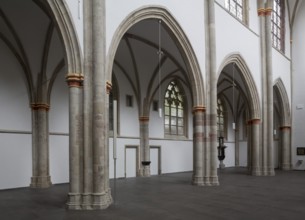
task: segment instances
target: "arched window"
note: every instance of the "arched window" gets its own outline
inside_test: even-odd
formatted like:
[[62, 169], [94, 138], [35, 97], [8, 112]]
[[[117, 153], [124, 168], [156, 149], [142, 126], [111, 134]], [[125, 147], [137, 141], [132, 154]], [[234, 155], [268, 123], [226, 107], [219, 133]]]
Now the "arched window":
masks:
[[234, 16], [239, 20], [246, 24], [248, 24], [248, 23], [247, 0], [226, 0], [225, 3], [225, 8]]
[[285, 41], [284, 42], [285, 31], [285, 1], [283, 0], [274, 0], [272, 17], [271, 18], [271, 22], [272, 38], [273, 46], [277, 49], [283, 52], [284, 52], [285, 47], [284, 49]]
[[169, 84], [166, 90], [165, 95], [164, 105], [165, 107], [165, 117], [164, 121], [165, 135], [185, 136], [185, 113], [184, 106], [185, 104], [181, 87], [179, 87], [176, 80], [172, 80]]
[[219, 97], [218, 99], [217, 102], [217, 137], [225, 137], [225, 127], [224, 106], [222, 101]]

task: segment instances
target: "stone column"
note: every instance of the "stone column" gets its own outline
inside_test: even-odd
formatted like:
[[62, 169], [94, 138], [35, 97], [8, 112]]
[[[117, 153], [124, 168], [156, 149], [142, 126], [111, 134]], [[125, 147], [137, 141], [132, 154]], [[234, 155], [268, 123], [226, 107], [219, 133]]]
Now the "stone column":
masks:
[[235, 134], [235, 166], [239, 166], [239, 153], [240, 155], [239, 148], [239, 128], [238, 123], [236, 123]]
[[249, 174], [253, 174], [251, 173], [252, 169], [252, 130], [251, 121], [250, 121], [248, 122], [247, 123], [247, 149], [248, 147], [247, 152], [247, 162], [248, 170]]
[[291, 160], [290, 144], [291, 128], [290, 126], [282, 126], [281, 128], [280, 126], [281, 148], [281, 156], [282, 160], [280, 166], [282, 170], [291, 170], [292, 167]]
[[93, 64], [92, 52], [92, 1], [83, 1], [84, 27], [84, 74], [85, 76], [83, 88], [84, 92], [84, 98], [83, 109], [84, 119], [83, 123], [84, 127], [84, 149], [83, 153], [84, 171], [84, 185], [83, 192], [82, 207], [84, 210], [88, 210], [92, 209], [92, 203], [93, 181], [93, 172], [92, 174], [93, 166], [92, 131], [92, 105], [93, 107], [92, 98], [92, 62]]
[[203, 177], [204, 173], [204, 162], [203, 158], [204, 154], [204, 115], [205, 107], [201, 106], [195, 106], [193, 109], [193, 182], [191, 182], [195, 185], [200, 185], [198, 186], [204, 185], [204, 179]]
[[106, 183], [109, 179], [107, 176], [107, 171], [110, 167], [107, 163], [109, 155], [106, 155], [108, 144], [107, 129], [107, 111], [106, 100], [108, 97], [106, 94], [106, 76], [105, 72], [106, 60], [106, 52], [105, 45], [106, 41], [105, 14], [105, 0], [92, 0], [92, 51], [93, 59], [92, 57], [93, 89], [93, 127], [92, 131], [93, 139], [93, 195], [93, 203], [92, 205], [93, 209], [105, 209], [110, 205], [109, 198], [112, 198], [109, 194], [109, 190]]
[[112, 89], [112, 84], [110, 81], [106, 81], [106, 121], [106, 125], [105, 136], [106, 134], [105, 142], [105, 146], [108, 146], [104, 148], [105, 152], [106, 158], [104, 162], [104, 166], [107, 167], [108, 167], [108, 169], [105, 170], [105, 176], [104, 180], [106, 195], [106, 202], [107, 204], [111, 204], [113, 201], [111, 194], [111, 190], [109, 180], [109, 140], [109, 96]]
[[83, 76], [80, 74], [74, 73], [69, 73], [66, 77], [67, 82], [69, 87], [69, 175], [69, 179], [70, 185], [67, 205], [69, 209], [73, 210], [77, 210], [81, 209], [81, 205], [82, 201], [81, 199], [82, 187], [81, 188], [83, 179], [81, 178], [82, 174], [81, 158], [82, 152], [81, 141], [82, 117], [80, 105], [81, 89], [83, 81]]
[[207, 145], [210, 157], [209, 174], [204, 174], [209, 177], [209, 181], [205, 180], [207, 185], [219, 185], [217, 171], [217, 165], [218, 161], [217, 154], [217, 84], [216, 61], [216, 53], [215, 22], [215, 11], [214, 7], [215, 1], [213, 0], [204, 1], [205, 6], [206, 36], [206, 56], [207, 78], [206, 76], [207, 84], [207, 109], [207, 117], [208, 121], [207, 130], [208, 134], [207, 141]]
[[274, 168], [274, 162], [273, 129], [273, 108], [274, 110], [273, 101], [273, 83], [272, 60], [272, 46], [271, 23], [271, 14], [273, 10], [273, 0], [267, 0], [267, 2], [265, 12], [265, 26], [266, 48], [266, 83], [267, 91], [266, 89], [267, 95], [267, 120], [265, 120], [265, 123], [267, 123], [267, 156], [268, 154], [267, 161], [267, 176], [271, 176], [275, 175]]
[[52, 185], [49, 172], [49, 144], [48, 121], [48, 117], [49, 105], [45, 103], [31, 103], [32, 113], [32, 134], [33, 132], [32, 138], [33, 144], [32, 142], [33, 168], [33, 175], [31, 181], [30, 187], [37, 188], [46, 188]]
[[259, 140], [260, 134], [259, 129], [260, 131], [260, 119], [253, 119], [249, 121], [249, 123], [251, 126], [251, 143], [251, 163], [252, 161], [251, 168], [251, 175], [255, 176], [259, 176], [261, 175], [260, 162]]
[[140, 175], [143, 176], [147, 177], [150, 176], [150, 156], [149, 137], [149, 117], [147, 116], [142, 116], [139, 118], [140, 128], [140, 140], [141, 162], [141, 166]]
[[268, 117], [268, 111], [267, 107], [268, 100], [267, 95], [266, 64], [266, 43], [265, 12], [265, 5], [264, 0], [259, 0], [257, 1], [258, 7], [259, 24], [260, 30], [260, 41], [261, 61], [261, 65], [262, 87], [262, 123], [262, 153], [261, 157], [262, 163], [262, 171], [264, 175], [267, 171], [267, 155], [268, 137], [267, 132], [268, 134], [268, 123], [267, 125]]

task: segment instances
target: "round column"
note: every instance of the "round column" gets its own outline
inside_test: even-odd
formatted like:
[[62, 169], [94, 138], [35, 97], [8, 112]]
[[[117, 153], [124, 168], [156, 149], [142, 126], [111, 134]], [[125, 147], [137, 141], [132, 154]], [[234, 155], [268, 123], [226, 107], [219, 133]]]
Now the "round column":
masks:
[[108, 129], [107, 124], [107, 108], [106, 81], [105, 75], [106, 57], [106, 48], [105, 50], [106, 39], [105, 8], [106, 0], [92, 0], [92, 68], [93, 110], [92, 133], [93, 159], [93, 200], [92, 209], [106, 209], [110, 204], [110, 200], [111, 196], [107, 187], [109, 180], [107, 173], [109, 168], [108, 159], [109, 155], [107, 154], [108, 142], [108, 138], [106, 129]]
[[81, 209], [81, 191], [82, 193], [81, 185], [82, 181], [81, 176], [82, 176], [81, 169], [81, 142], [80, 138], [81, 132], [82, 127], [81, 126], [82, 121], [80, 103], [79, 104], [80, 99], [79, 98], [81, 94], [81, 89], [83, 81], [83, 76], [80, 74], [75, 74], [71, 73], [66, 76], [66, 80], [69, 87], [69, 174], [69, 178], [70, 186], [68, 196], [68, 201], [67, 203], [68, 209], [76, 210]]
[[251, 162], [252, 160], [251, 169], [251, 175], [256, 176], [260, 176], [261, 174], [260, 163], [260, 159], [259, 140], [260, 134], [259, 136], [260, 126], [261, 122], [260, 119], [251, 119], [253, 120], [249, 121], [249, 124], [251, 124], [251, 133], [252, 131], [251, 138], [252, 143], [251, 146]]
[[271, 24], [271, 14], [273, 11], [273, 0], [267, 0], [267, 2], [265, 12], [265, 26], [266, 32], [265, 30], [266, 36], [266, 69], [267, 97], [267, 150], [267, 155], [268, 153], [267, 162], [267, 175], [271, 176], [275, 175], [274, 166], [274, 153], [273, 130], [273, 83], [272, 60], [272, 47]]
[[83, 9], [84, 31], [84, 74], [86, 77], [83, 84], [83, 91], [84, 95], [83, 106], [83, 122], [84, 130], [83, 128], [84, 136], [84, 150], [83, 152], [84, 156], [83, 160], [84, 166], [84, 183], [82, 198], [82, 207], [84, 210], [88, 210], [92, 209], [92, 203], [93, 181], [93, 160], [92, 133], [93, 115], [92, 117], [93, 112], [92, 108], [93, 106], [92, 99], [93, 95], [92, 84], [92, 61], [93, 63], [92, 52], [92, 1], [83, 1]]
[[48, 113], [50, 106], [45, 103], [32, 103], [31, 106], [32, 110], [33, 130], [33, 176], [31, 179], [31, 183], [30, 187], [37, 188], [46, 188], [52, 185], [50, 176], [49, 171], [49, 145], [48, 118]]
[[140, 140], [141, 162], [141, 172], [142, 176], [149, 177], [150, 175], [150, 162], [151, 164], [150, 157], [149, 136], [149, 117], [147, 116], [143, 116], [139, 118], [140, 126]]
[[282, 160], [280, 166], [282, 170], [291, 170], [292, 165], [291, 164], [291, 158], [290, 145], [291, 127], [289, 126], [282, 126], [281, 128], [280, 126], [281, 138], [281, 154]]
[[203, 161], [204, 151], [203, 147], [204, 145], [204, 117], [205, 107], [201, 106], [197, 106], [193, 108], [193, 178], [192, 183], [195, 185], [200, 185], [198, 186], [204, 185], [204, 180], [203, 176], [204, 172], [204, 165]]

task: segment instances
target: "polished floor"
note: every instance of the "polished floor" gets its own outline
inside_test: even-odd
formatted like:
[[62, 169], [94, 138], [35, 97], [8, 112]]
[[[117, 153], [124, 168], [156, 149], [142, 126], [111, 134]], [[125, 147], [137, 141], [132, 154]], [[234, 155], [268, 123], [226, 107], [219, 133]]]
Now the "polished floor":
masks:
[[255, 177], [247, 175], [245, 168], [227, 168], [219, 172], [220, 186], [214, 187], [198, 187], [190, 185], [191, 173], [182, 173], [157, 176], [149, 178], [133, 178], [117, 180], [116, 203], [106, 210], [98, 211], [66, 211], [65, 206], [68, 190], [68, 184], [56, 185], [48, 189], [37, 190], [26, 188], [0, 191], [0, 220], [59, 220], [63, 219], [76, 220], [84, 219], [93, 220], [119, 220], [123, 219], [138, 220], [147, 220], [151, 219], [162, 220], [193, 220], [200, 219], [204, 220], [231, 219], [252, 220], [276, 219], [300, 220], [305, 218], [305, 171], [276, 171], [276, 177]]

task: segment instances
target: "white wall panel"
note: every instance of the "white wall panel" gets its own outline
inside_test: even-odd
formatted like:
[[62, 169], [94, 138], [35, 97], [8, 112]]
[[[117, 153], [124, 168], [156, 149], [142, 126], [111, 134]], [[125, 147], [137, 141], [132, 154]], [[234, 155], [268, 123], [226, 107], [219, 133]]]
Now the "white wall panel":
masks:
[[31, 180], [32, 172], [32, 158], [31, 139], [31, 135], [15, 134], [0, 134], [0, 189], [4, 189], [21, 187], [25, 187], [29, 186]]
[[69, 131], [69, 88], [66, 82], [65, 78], [65, 74], [64, 70], [62, 70], [57, 77], [52, 89], [49, 116], [49, 128], [50, 132], [57, 132], [68, 133]]
[[25, 79], [25, 76], [19, 64], [16, 59], [8, 49], [3, 43], [3, 41], [0, 41], [0, 64], [1, 68], [0, 79], [0, 129], [8, 130], [12, 130], [31, 131], [31, 113]]
[[136, 177], [136, 163], [137, 165], [136, 156], [136, 149], [134, 148], [127, 148], [126, 151], [126, 168], [126, 178], [132, 177]]
[[69, 182], [69, 137], [67, 136], [58, 136], [50, 135], [49, 140], [49, 144], [50, 166], [50, 170], [51, 180], [53, 184], [61, 183], [65, 183]]
[[150, 167], [151, 171], [151, 175], [158, 175], [158, 159], [159, 161], [158, 153], [158, 149], [156, 148], [150, 148], [150, 160], [151, 162]]
[[[305, 98], [304, 96], [305, 92], [305, 88], [304, 84], [305, 80], [305, 64], [304, 60], [305, 54], [305, 46], [304, 42], [305, 36], [304, 22], [305, 18], [305, 3], [302, 2], [295, 20], [293, 36], [293, 53], [292, 57], [293, 63], [293, 71], [292, 75], [293, 79], [292, 108], [293, 117], [292, 126], [292, 164], [295, 169], [300, 169], [305, 170], [305, 160], [304, 156], [296, 156], [296, 147], [305, 147], [305, 108], [297, 109], [296, 106], [300, 104], [301, 105], [305, 105]], [[298, 164], [298, 160], [303, 160], [302, 164]]]
[[239, 165], [243, 167], [247, 167], [248, 166], [247, 162], [248, 160], [247, 156], [248, 158], [247, 153], [248, 153], [247, 142], [241, 141], [239, 143]]

